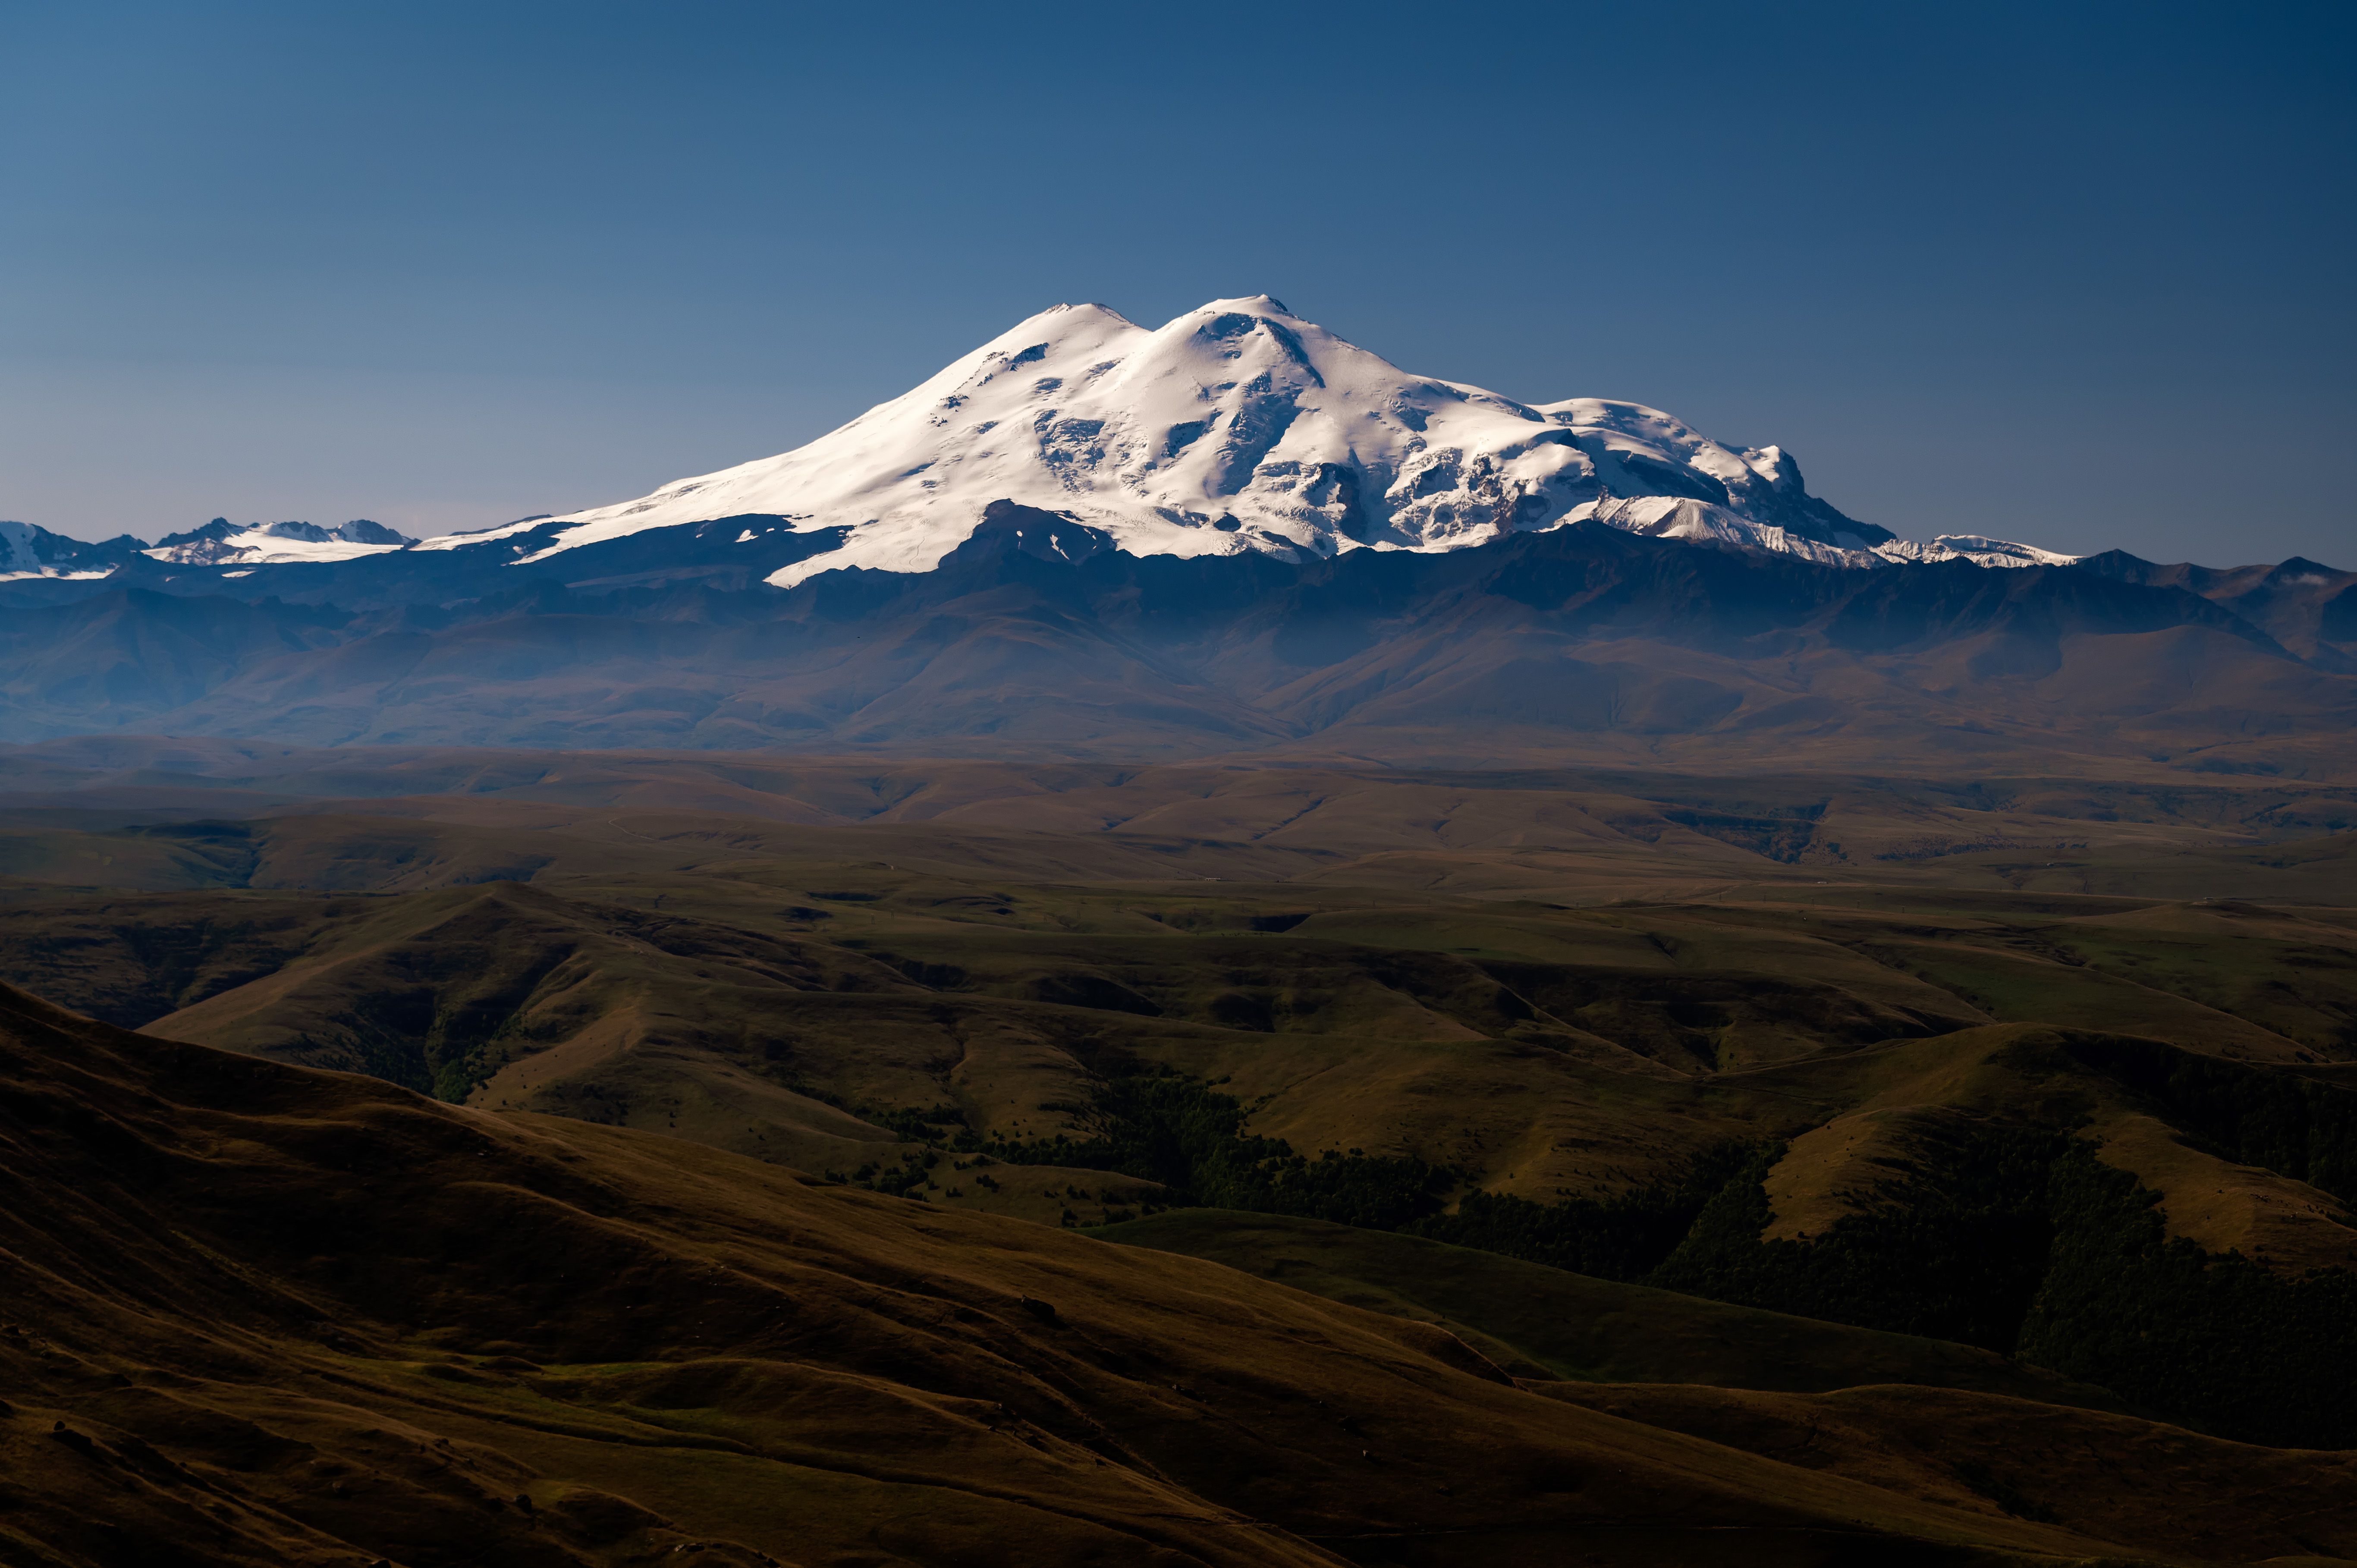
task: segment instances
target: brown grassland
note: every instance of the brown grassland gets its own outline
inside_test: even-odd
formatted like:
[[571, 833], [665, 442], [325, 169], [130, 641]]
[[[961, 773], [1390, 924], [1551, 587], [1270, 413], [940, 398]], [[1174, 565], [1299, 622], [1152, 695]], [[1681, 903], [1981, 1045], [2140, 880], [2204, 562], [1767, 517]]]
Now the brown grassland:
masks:
[[802, 1565], [2165, 1563], [2357, 1562], [2357, 1376], [2335, 1326], [2357, 1321], [2357, 787], [2142, 768], [1956, 782], [1855, 772], [1405, 769], [1336, 760], [1125, 767], [634, 754], [292, 754], [265, 767], [221, 742], [117, 749], [15, 754], [0, 789], [0, 1565], [790, 1563]]

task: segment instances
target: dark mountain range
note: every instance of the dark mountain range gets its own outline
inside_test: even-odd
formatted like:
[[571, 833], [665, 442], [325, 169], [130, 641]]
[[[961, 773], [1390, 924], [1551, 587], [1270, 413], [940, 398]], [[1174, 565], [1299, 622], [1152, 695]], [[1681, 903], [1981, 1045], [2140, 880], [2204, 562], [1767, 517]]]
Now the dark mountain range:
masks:
[[2336, 669], [2350, 669], [2349, 653], [2357, 641], [2357, 585], [2352, 575], [2297, 556], [2272, 566], [2250, 565], [2222, 570], [2185, 564], [2159, 565], [2117, 551], [2083, 558], [2078, 565], [2118, 580], [2147, 585], [2184, 588], [2205, 597], [2266, 630], [2300, 655]]
[[2000, 570], [1955, 560], [1860, 570], [1579, 524], [1445, 553], [1359, 550], [1336, 557], [1131, 555], [1105, 532], [1003, 501], [931, 572], [830, 571], [780, 590], [762, 578], [828, 544], [770, 518], [740, 517], [647, 531], [536, 559], [529, 532], [463, 550], [397, 550], [232, 575], [142, 557], [102, 582], [18, 584], [83, 597], [16, 609], [0, 633], [0, 739], [122, 730], [285, 742], [984, 752], [1016, 744], [1045, 755], [1164, 757], [1243, 753], [1488, 760], [1515, 755], [1722, 763], [1803, 752], [1817, 761], [2077, 755], [2309, 777], [2341, 770], [2357, 707], [2357, 576], [2300, 562], [2226, 573], [2121, 557]]

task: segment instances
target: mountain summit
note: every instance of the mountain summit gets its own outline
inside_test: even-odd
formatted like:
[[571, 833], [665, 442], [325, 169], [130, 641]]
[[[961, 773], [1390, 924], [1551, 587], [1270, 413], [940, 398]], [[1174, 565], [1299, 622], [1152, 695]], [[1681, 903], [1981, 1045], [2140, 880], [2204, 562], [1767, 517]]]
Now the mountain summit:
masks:
[[971, 533], [987, 504], [1002, 499], [1061, 514], [1104, 532], [1132, 554], [1190, 556], [1255, 551], [1295, 560], [1363, 548], [1446, 551], [1589, 519], [1635, 532], [1807, 556], [1826, 564], [1861, 566], [1968, 555], [1988, 565], [2070, 559], [1988, 539], [1910, 544], [1808, 494], [1793, 459], [1776, 446], [1734, 449], [1642, 404], [1586, 397], [1531, 405], [1469, 385], [1412, 375], [1261, 295], [1214, 301], [1151, 330], [1101, 305], [1060, 305], [1030, 318], [906, 392], [795, 451], [667, 485], [641, 499], [425, 543], [447, 551], [530, 531], [544, 555], [665, 526], [748, 516], [747, 541], [782, 524], [799, 534], [840, 528], [842, 544], [783, 565], [767, 579], [780, 587], [841, 566], [928, 572]]

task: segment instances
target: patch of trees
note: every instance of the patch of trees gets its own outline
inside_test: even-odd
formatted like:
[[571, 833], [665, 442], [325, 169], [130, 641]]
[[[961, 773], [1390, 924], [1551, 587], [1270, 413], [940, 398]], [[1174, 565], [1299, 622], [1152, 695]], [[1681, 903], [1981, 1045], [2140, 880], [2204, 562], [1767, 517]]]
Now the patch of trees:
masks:
[[2211, 1255], [2185, 1239], [2167, 1240], [2156, 1194], [2140, 1188], [2132, 1175], [2104, 1165], [2082, 1144], [2055, 1163], [2050, 1190], [2056, 1233], [2050, 1268], [2022, 1328], [2018, 1348], [2024, 1357], [2225, 1436], [2270, 1445], [2333, 1448], [2357, 1446], [2357, 1276], [2337, 1267], [2289, 1279], [2234, 1254]]
[[825, 1173], [828, 1180], [844, 1181], [890, 1196], [922, 1196], [921, 1190], [930, 1185], [941, 1155], [936, 1150], [907, 1150], [897, 1163], [866, 1162], [847, 1176], [833, 1169]]
[[1710, 1198], [1689, 1232], [1644, 1283], [1744, 1305], [2011, 1351], [2048, 1269], [2055, 1227], [2049, 1212], [2049, 1172], [2070, 1141], [2062, 1132], [2037, 1127], [1993, 1124], [1953, 1132], [1913, 1147], [1914, 1167], [1910, 1176], [1884, 1184], [1820, 1235], [1803, 1240], [1762, 1240], [1772, 1214], [1762, 1179], [1782, 1152], [1781, 1144], [1765, 1145]]
[[1415, 1158], [1327, 1151], [1314, 1160], [1297, 1154], [1286, 1141], [1244, 1133], [1247, 1107], [1199, 1079], [1172, 1075], [1136, 1075], [1108, 1079], [1082, 1113], [1083, 1135], [990, 1142], [986, 1152], [1006, 1163], [1058, 1165], [1106, 1171], [1164, 1185], [1170, 1207], [1204, 1206], [1313, 1218], [1373, 1229], [1396, 1230], [1437, 1212], [1458, 1179], [1453, 1173]]

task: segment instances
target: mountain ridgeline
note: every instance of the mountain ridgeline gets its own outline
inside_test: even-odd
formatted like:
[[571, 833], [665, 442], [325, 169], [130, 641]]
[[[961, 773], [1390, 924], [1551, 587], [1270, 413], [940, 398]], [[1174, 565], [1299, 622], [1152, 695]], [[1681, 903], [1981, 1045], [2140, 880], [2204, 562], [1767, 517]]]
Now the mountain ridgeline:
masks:
[[833, 570], [781, 589], [767, 580], [824, 553], [834, 536], [753, 514], [665, 527], [547, 553], [535, 537], [464, 552], [346, 545], [363, 553], [225, 574], [141, 557], [102, 581], [30, 579], [0, 636], [0, 739], [24, 742], [109, 729], [284, 742], [986, 752], [1015, 743], [1047, 755], [1166, 757], [1265, 753], [1487, 760], [1506, 756], [1727, 759], [1797, 746], [1838, 764], [1901, 754], [1932, 766], [2072, 751], [2295, 778], [2333, 771], [2357, 714], [2357, 579], [2303, 561], [2231, 573], [2152, 566], [2125, 556], [1996, 571], [1961, 559], [1858, 570], [1793, 555], [1645, 537], [1593, 520], [1446, 552], [1352, 550], [1334, 556], [1134, 554], [1107, 531], [1002, 499], [931, 571]]

